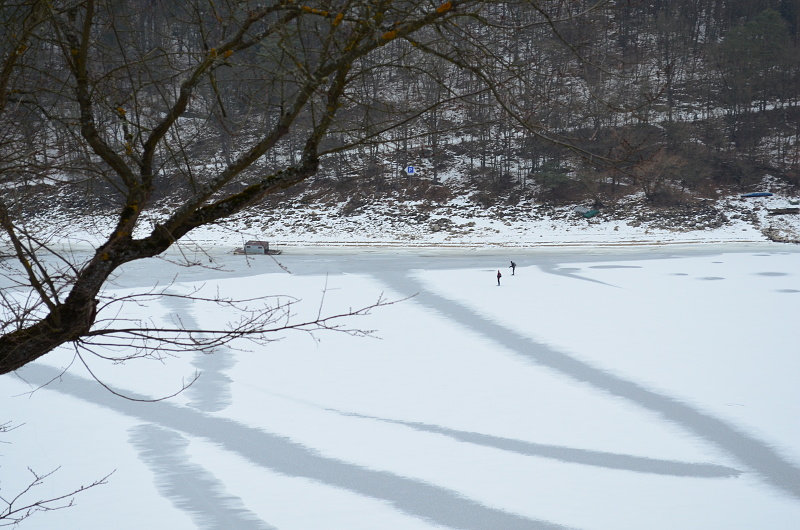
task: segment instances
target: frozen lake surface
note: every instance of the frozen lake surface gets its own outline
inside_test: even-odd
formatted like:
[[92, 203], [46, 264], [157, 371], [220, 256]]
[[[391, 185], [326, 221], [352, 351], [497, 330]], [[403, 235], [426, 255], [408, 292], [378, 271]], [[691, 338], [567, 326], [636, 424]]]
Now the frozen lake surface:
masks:
[[[93, 371], [114, 388], [136, 399], [170, 394], [197, 369], [203, 374], [191, 388], [166, 402], [139, 403], [114, 396], [90, 378], [68, 347], [0, 381], [1, 420], [26, 424], [6, 435], [0, 458], [3, 496], [25, 484], [29, 466], [41, 473], [62, 466], [33, 496], [45, 499], [114, 472], [107, 484], [77, 496], [75, 508], [32, 516], [23, 529], [219, 529], [424, 529], [671, 529], [800, 528], [800, 398], [796, 383], [800, 367], [800, 250], [789, 245], [756, 245], [481, 251], [296, 249], [278, 257], [245, 258], [213, 251], [195, 259], [217, 269], [176, 267], [160, 260], [130, 266], [115, 287], [120, 295], [161, 284], [177, 295], [201, 286], [237, 298], [280, 293], [303, 299], [296, 318], [369, 305], [382, 294], [392, 301], [412, 297], [352, 320], [352, 327], [375, 331], [376, 339], [333, 333], [287, 333], [265, 347], [243, 344], [214, 353], [114, 365], [86, 356]], [[209, 327], [229, 317], [176, 297], [125, 310], [189, 327]], [[507, 264], [512, 258], [518, 265], [514, 276]]]

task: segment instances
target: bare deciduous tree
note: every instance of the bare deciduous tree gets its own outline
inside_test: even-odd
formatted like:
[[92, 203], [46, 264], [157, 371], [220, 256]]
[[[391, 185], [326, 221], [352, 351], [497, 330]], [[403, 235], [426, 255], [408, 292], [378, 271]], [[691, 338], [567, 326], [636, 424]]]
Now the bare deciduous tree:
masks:
[[[0, 4], [3, 22], [0, 79], [0, 122], [4, 145], [0, 153], [0, 223], [19, 274], [2, 294], [3, 328], [0, 337], [0, 374], [9, 373], [69, 342], [88, 349], [113, 336], [141, 349], [198, 347], [241, 336], [259, 338], [276, 327], [270, 318], [245, 319], [234, 327], [217, 330], [162, 329], [139, 324], [119, 328], [103, 289], [123, 264], [160, 255], [198, 227], [223, 221], [274, 193], [314, 176], [327, 156], [360, 146], [382, 145], [392, 139], [392, 133], [428, 113], [452, 104], [493, 101], [518, 129], [553, 142], [562, 141], [548, 133], [540, 111], [546, 103], [532, 104], [522, 96], [540, 97], [531, 87], [534, 77], [513, 36], [549, 32], [549, 46], [574, 54], [559, 31], [606, 1], [530, 0], [376, 0], [170, 1], [67, 0], [59, 3], [35, 1]], [[47, 184], [50, 200], [75, 200], [75, 190], [89, 188], [104, 200], [114, 222], [88, 260], [80, 261], [56, 253], [51, 261], [40, 258], [50, 242], [26, 223], [25, 210], [38, 198], [35, 189]], [[437, 89], [413, 99], [377, 87], [376, 79], [394, 79]], [[452, 81], [456, 73], [475, 82], [461, 85]], [[308, 324], [327, 327], [327, 316]]]

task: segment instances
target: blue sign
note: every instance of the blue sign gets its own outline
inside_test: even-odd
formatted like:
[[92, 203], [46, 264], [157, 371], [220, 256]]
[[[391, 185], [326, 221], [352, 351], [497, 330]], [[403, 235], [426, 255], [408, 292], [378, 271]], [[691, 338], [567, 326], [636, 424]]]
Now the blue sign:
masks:
[[411, 175], [415, 173], [415, 168], [412, 166], [408, 166], [406, 169], [407, 174], [410, 175]]

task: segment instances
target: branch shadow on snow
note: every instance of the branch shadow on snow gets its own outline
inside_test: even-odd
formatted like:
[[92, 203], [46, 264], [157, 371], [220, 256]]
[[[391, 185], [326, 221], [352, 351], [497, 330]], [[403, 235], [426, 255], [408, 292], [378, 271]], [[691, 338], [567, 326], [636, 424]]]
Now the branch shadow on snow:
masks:
[[742, 431], [733, 425], [667, 395], [662, 394], [603, 370], [539, 343], [513, 330], [485, 318], [466, 306], [430, 291], [406, 272], [385, 272], [376, 274], [376, 278], [404, 296], [414, 295], [413, 302], [431, 308], [450, 320], [484, 336], [536, 364], [553, 370], [610, 395], [617, 396], [658, 415], [667, 421], [688, 431], [721, 449], [757, 474], [764, 482], [796, 499], [800, 499], [800, 468], [782, 456], [769, 444]]
[[529, 456], [547, 458], [567, 463], [572, 463], [632, 472], [684, 477], [705, 478], [726, 478], [739, 476], [742, 472], [731, 467], [710, 463], [697, 463], [653, 458], [543, 444], [475, 432], [458, 430], [427, 423], [403, 421], [340, 411], [326, 408], [326, 410], [346, 416], [379, 421], [408, 427], [415, 430], [443, 435], [459, 441]]
[[[19, 376], [32, 385], [47, 385], [44, 390], [55, 391], [140, 420], [149, 424], [207, 440], [223, 449], [237, 454], [261, 467], [286, 476], [304, 478], [388, 503], [400, 512], [444, 527], [468, 530], [544, 530], [566, 528], [561, 525], [526, 517], [481, 504], [463, 496], [458, 492], [388, 472], [371, 469], [322, 455], [316, 451], [284, 437], [247, 426], [230, 419], [212, 416], [192, 408], [174, 405], [165, 401], [145, 403], [130, 400], [110, 399], [106, 390], [91, 381], [42, 364], [31, 363], [18, 371]], [[218, 484], [217, 480], [208, 481], [210, 474], [203, 470], [203, 481], [192, 482], [192, 487]], [[208, 513], [191, 515], [213, 521], [220, 516], [210, 508]], [[126, 393], [132, 399], [144, 399], [147, 397]], [[207, 497], [214, 498], [220, 494], [206, 491]], [[200, 508], [194, 502], [191, 510]]]
[[199, 530], [213, 530], [223, 528], [234, 528], [238, 530], [274, 530], [275, 527], [268, 525], [245, 507], [240, 499], [226, 493], [225, 485], [200, 465], [192, 462], [186, 452], [189, 441], [176, 431], [152, 424], [142, 424], [129, 429], [129, 440], [138, 451], [140, 459], [147, 465], [156, 477], [156, 485], [161, 495], [171, 501], [174, 506], [190, 515]]

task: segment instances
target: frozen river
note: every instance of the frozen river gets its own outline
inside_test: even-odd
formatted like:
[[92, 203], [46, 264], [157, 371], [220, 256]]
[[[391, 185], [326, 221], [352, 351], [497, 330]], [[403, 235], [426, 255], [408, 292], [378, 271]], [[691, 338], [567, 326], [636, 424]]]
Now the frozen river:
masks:
[[[477, 529], [552, 528], [619, 529], [798, 528], [800, 522], [800, 406], [797, 392], [800, 286], [800, 250], [788, 245], [725, 246], [485, 251], [289, 249], [281, 256], [248, 258], [215, 252], [189, 258], [205, 267], [185, 268], [161, 261], [132, 265], [116, 281], [120, 294], [159, 283], [178, 293], [201, 284], [233, 297], [278, 293], [300, 297], [308, 307], [298, 312], [335, 311], [371, 303], [382, 293], [391, 300], [410, 298], [357, 319], [355, 327], [374, 330], [379, 340], [334, 333], [290, 334], [264, 347], [222, 348], [213, 355], [186, 355], [164, 360], [110, 365], [90, 356], [85, 360], [103, 381], [133, 398], [163, 396], [196, 368], [203, 373], [196, 384], [172, 400], [144, 404], [116, 397], [91, 380], [67, 348], [0, 381], [0, 403], [7, 419], [26, 425], [8, 434], [1, 459], [3, 492], [25, 481], [27, 465], [41, 472], [61, 465], [40, 496], [77, 486], [116, 470], [108, 484], [77, 496], [77, 507], [31, 517], [25, 528], [85, 528]], [[138, 309], [153, 319], [179, 318], [187, 327], [216, 325], [226, 317], [178, 299], [166, 299]], [[47, 387], [30, 395], [25, 392], [55, 378]], [[519, 265], [513, 277], [507, 263], [513, 259]], [[504, 273], [498, 288], [495, 271]]]

